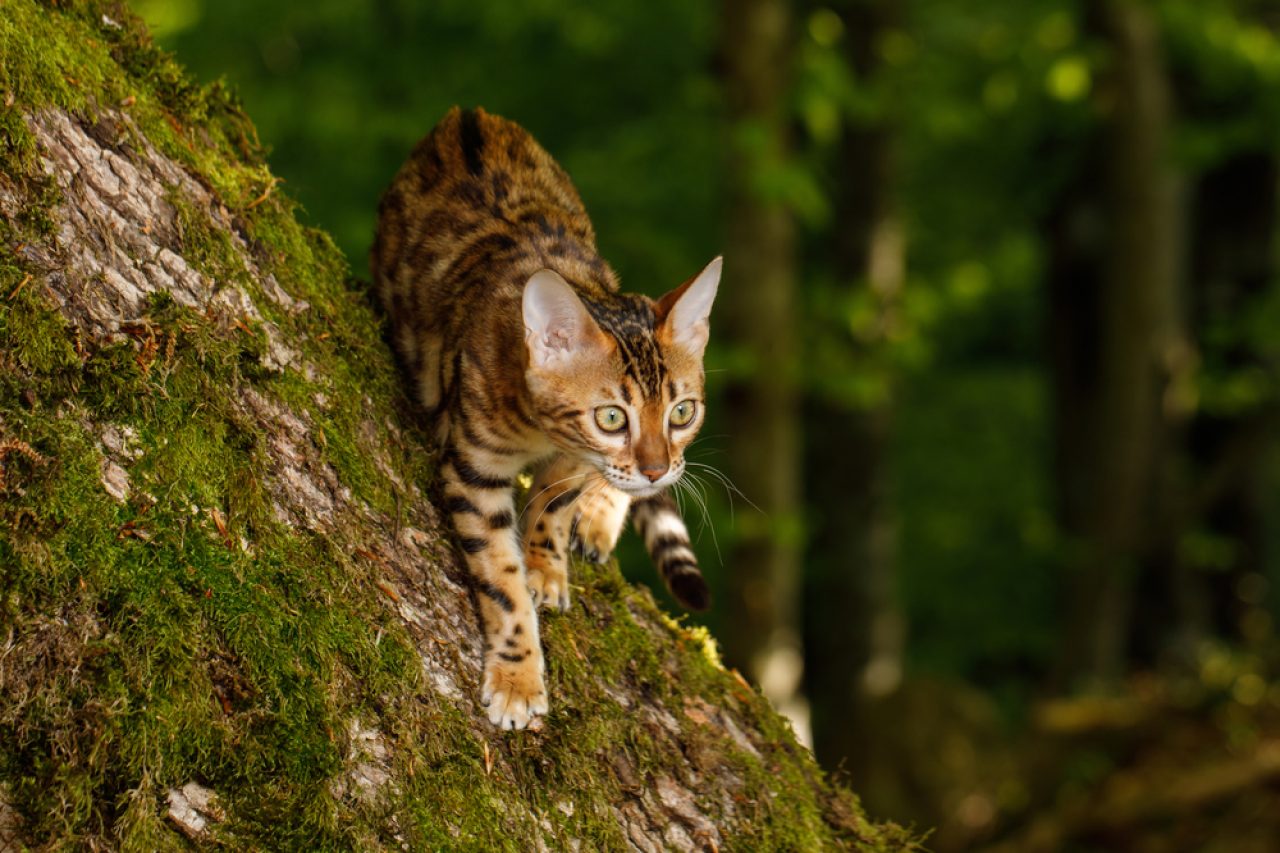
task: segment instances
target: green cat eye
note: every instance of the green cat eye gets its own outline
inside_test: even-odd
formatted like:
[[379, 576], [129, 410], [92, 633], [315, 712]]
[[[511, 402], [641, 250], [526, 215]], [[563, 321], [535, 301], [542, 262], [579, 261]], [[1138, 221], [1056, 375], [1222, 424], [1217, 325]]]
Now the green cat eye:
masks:
[[690, 400], [686, 400], [676, 405], [673, 409], [670, 416], [670, 421], [673, 426], [679, 427], [688, 425], [693, 419], [696, 412], [696, 405], [694, 401]]
[[595, 418], [597, 425], [606, 432], [617, 432], [624, 428], [628, 422], [623, 410], [615, 406], [604, 406], [596, 409]]

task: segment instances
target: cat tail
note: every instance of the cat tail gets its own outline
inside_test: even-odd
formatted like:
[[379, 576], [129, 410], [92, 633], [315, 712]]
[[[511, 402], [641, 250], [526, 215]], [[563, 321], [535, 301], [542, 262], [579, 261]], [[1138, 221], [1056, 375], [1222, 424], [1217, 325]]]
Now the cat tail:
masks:
[[662, 494], [634, 501], [630, 511], [634, 526], [643, 539], [649, 554], [659, 574], [675, 599], [687, 609], [704, 612], [710, 605], [710, 591], [699, 569], [696, 557], [692, 549], [687, 529], [675, 504], [668, 495]]

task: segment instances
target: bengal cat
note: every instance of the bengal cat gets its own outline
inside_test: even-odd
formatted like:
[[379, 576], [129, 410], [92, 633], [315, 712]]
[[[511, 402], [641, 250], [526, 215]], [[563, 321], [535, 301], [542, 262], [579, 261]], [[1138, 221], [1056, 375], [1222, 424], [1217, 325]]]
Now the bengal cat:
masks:
[[[597, 253], [592, 225], [568, 176], [522, 127], [483, 111], [454, 109], [420, 142], [381, 200], [371, 268], [397, 351], [420, 403], [435, 420], [442, 451], [443, 508], [450, 516], [474, 586], [486, 645], [482, 697], [492, 724], [518, 730], [548, 709], [536, 607], [564, 610], [569, 604], [568, 558], [571, 550], [598, 562], [610, 556], [629, 512], [663, 578], [682, 605], [704, 610], [709, 597], [681, 518], [664, 491], [683, 476], [685, 450], [703, 424], [703, 357], [721, 266], [720, 259], [660, 299], [620, 293], [616, 275]], [[513, 490], [518, 474], [536, 464], [537, 471], [520, 527]]]

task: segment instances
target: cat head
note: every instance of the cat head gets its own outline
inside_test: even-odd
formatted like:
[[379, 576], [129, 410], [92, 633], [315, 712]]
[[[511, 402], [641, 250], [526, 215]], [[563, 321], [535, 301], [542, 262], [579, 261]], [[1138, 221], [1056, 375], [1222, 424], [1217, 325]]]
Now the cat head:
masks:
[[709, 335], [709, 315], [720, 278], [722, 259], [716, 258], [698, 275], [656, 301], [643, 296], [610, 294], [607, 301], [585, 301], [552, 269], [533, 274], [523, 290], [523, 313], [527, 354], [526, 380], [545, 431], [560, 448], [594, 465], [612, 485], [636, 497], [652, 496], [678, 480], [685, 470], [684, 451], [703, 423], [703, 356]]

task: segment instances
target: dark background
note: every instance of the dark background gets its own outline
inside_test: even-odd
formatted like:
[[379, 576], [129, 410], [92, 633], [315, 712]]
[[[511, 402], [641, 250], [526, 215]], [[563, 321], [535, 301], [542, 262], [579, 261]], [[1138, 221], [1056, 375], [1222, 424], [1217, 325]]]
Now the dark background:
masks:
[[[525, 125], [574, 177], [623, 286], [658, 296], [723, 251], [727, 261], [708, 359], [711, 419], [691, 456], [733, 480], [729, 489], [707, 468], [683, 502], [718, 603], [707, 619], [727, 658], [791, 714], [825, 765], [846, 774], [873, 814], [935, 827], [934, 849], [1275, 850], [1280, 833], [1280, 689], [1276, 666], [1279, 363], [1280, 3], [1248, 0], [868, 0], [839, 3], [535, 0], [496, 2], [140, 0], [134, 4], [165, 45], [206, 82], [225, 75], [255, 120], [276, 172], [364, 278], [377, 198], [413, 145], [452, 104], [479, 105]], [[631, 578], [652, 580], [634, 542], [622, 555]]]

